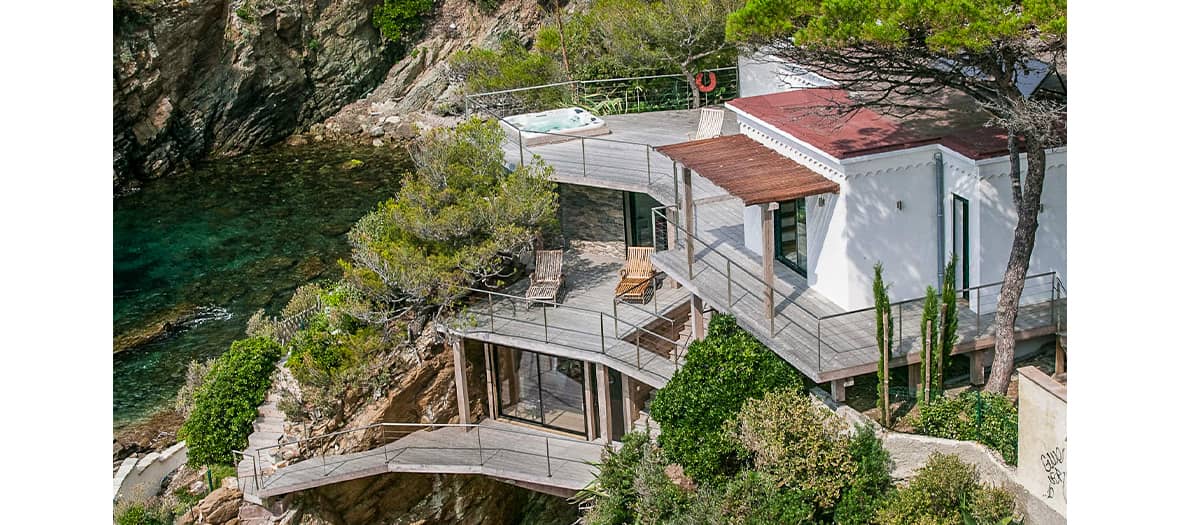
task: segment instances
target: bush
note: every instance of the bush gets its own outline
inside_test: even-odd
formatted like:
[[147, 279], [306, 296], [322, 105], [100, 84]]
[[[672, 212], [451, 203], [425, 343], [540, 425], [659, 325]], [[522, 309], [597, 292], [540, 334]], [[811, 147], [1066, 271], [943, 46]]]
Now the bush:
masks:
[[200, 361], [193, 360], [187, 365], [185, 376], [185, 382], [178, 391], [176, 399], [174, 403], [175, 408], [181, 417], [187, 418], [192, 410], [194, 400], [194, 396], [196, 392], [204, 382], [213, 362], [212, 360]]
[[746, 470], [741, 472], [722, 486], [709, 485], [702, 488], [678, 522], [697, 524], [770, 524], [799, 525], [811, 522], [815, 510], [802, 494], [795, 491], [781, 491], [772, 479], [755, 471]]
[[651, 417], [660, 423], [662, 431], [659, 440], [670, 460], [683, 466], [694, 479], [708, 481], [718, 476], [735, 474], [741, 467], [741, 449], [738, 443], [727, 437], [726, 422], [733, 418], [748, 400], [762, 397], [765, 393], [775, 389], [802, 391], [803, 384], [801, 375], [752, 336], [737, 328], [731, 316], [715, 315], [710, 322], [708, 335], [705, 339], [693, 342], [689, 347], [684, 365], [678, 370], [664, 388], [655, 393], [651, 403]]
[[859, 525], [872, 523], [873, 518], [881, 502], [892, 488], [891, 469], [891, 460], [888, 452], [876, 436], [871, 427], [862, 425], [858, 427], [850, 446], [850, 452], [857, 465], [857, 471], [852, 484], [843, 491], [835, 510], [834, 519], [836, 523], [843, 525]]
[[627, 523], [647, 523], [636, 518], [639, 513], [645, 516], [662, 514], [661, 506], [681, 507], [683, 494], [662, 473], [667, 464], [666, 459], [647, 434], [640, 432], [631, 432], [624, 436], [619, 451], [604, 449], [599, 472], [594, 482], [579, 494], [579, 499], [585, 500], [593, 498], [594, 505], [585, 518], [586, 523], [592, 525], [617, 525]]
[[961, 524], [969, 521], [993, 524], [1012, 520], [1014, 511], [1014, 497], [1004, 489], [981, 486], [975, 466], [964, 463], [958, 456], [934, 452], [908, 485], [887, 497], [877, 515], [878, 522], [884, 525], [932, 524]]
[[977, 392], [973, 394], [966, 393], [953, 397], [945, 397], [920, 405], [913, 422], [915, 431], [922, 434], [949, 439], [977, 441], [999, 452], [1007, 463], [1015, 465], [1017, 460], [1018, 426], [1018, 416], [1016, 406], [1005, 396], [987, 392]]
[[294, 377], [302, 383], [314, 383], [319, 375], [332, 379], [338, 371], [352, 363], [355, 357], [350, 348], [343, 343], [345, 332], [330, 326], [326, 314], [321, 313], [313, 317], [306, 328], [297, 332], [292, 341], [292, 349], [288, 363], [288, 367]]
[[733, 424], [733, 439], [753, 457], [755, 468], [770, 478], [779, 486], [798, 491], [811, 503], [820, 509], [833, 509], [840, 498], [841, 491], [852, 483], [858, 469], [850, 451], [851, 439], [842, 433], [844, 424], [831, 412], [813, 405], [809, 396], [796, 390], [785, 389], [769, 392], [762, 398], [750, 399], [740, 411]]
[[[464, 79], [465, 92], [471, 94], [542, 85], [558, 82], [564, 79], [558, 60], [552, 55], [527, 51], [512, 35], [502, 35], [499, 42], [499, 49], [487, 49], [477, 48], [466, 51], [458, 51], [450, 58], [448, 63], [451, 73]], [[544, 89], [530, 90], [512, 94], [504, 102], [530, 109], [544, 109], [562, 104], [568, 93], [565, 88], [555, 87]]]
[[272, 339], [256, 337], [233, 342], [228, 352], [215, 359], [201, 387], [194, 393], [192, 410], [179, 432], [179, 438], [187, 440], [189, 464], [194, 466], [219, 464], [233, 465], [232, 450], [245, 448], [256, 416], [256, 407], [263, 402], [270, 383], [270, 375], [281, 352], [280, 346]]
[[114, 516], [114, 524], [119, 525], [170, 525], [173, 521], [172, 513], [156, 500], [152, 499], [145, 503], [139, 502], [122, 501], [115, 505]]
[[422, 27], [425, 17], [433, 10], [434, 4], [433, 0], [386, 0], [374, 8], [372, 19], [374, 25], [382, 34], [386, 38], [395, 42], [400, 43], [409, 38]]

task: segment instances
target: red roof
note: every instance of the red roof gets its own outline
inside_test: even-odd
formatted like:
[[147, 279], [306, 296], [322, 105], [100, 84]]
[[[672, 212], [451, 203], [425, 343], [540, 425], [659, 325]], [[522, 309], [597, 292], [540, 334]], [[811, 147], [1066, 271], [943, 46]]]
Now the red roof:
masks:
[[986, 126], [988, 115], [976, 107], [974, 102], [963, 98], [943, 100], [945, 110], [902, 120], [867, 109], [859, 109], [849, 114], [837, 115], [833, 108], [852, 101], [844, 90], [830, 88], [813, 88], [731, 100], [728, 104], [839, 159], [939, 143], [975, 160], [1007, 155], [1007, 136], [1004, 129]]
[[839, 192], [839, 184], [770, 149], [745, 135], [738, 134], [709, 139], [659, 146], [654, 149], [685, 166], [742, 200], [745, 205], [750, 205], [791, 200], [807, 196]]

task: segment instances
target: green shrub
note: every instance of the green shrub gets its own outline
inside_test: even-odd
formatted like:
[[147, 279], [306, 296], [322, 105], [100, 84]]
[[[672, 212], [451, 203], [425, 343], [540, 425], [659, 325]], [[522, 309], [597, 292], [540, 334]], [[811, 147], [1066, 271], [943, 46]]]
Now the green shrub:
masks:
[[330, 326], [327, 315], [322, 313], [313, 317], [305, 328], [296, 333], [291, 345], [291, 353], [288, 363], [288, 368], [294, 377], [302, 383], [313, 383], [317, 376], [333, 377], [343, 368], [352, 363], [355, 356], [349, 347], [342, 343], [347, 332]]
[[698, 524], [775, 524], [794, 525], [810, 523], [815, 510], [801, 493], [781, 490], [771, 478], [756, 471], [745, 470], [739, 473], [727, 482], [719, 486], [709, 485], [701, 488], [683, 515], [674, 522]]
[[1012, 520], [1016, 506], [1015, 498], [1011, 492], [1000, 487], [990, 486], [984, 486], [976, 490], [971, 500], [966, 507], [966, 515], [970, 516], [970, 521], [978, 525], [996, 525], [1006, 523]]
[[960, 507], [970, 500], [978, 485], [978, 474], [974, 465], [965, 464], [958, 456], [934, 452], [908, 485], [893, 493], [884, 503], [876, 516], [881, 525], [902, 525], [914, 523], [961, 523]]
[[114, 524], [119, 525], [170, 525], [173, 521], [171, 512], [153, 498], [146, 503], [140, 502], [121, 502], [116, 504], [114, 512]]
[[434, 4], [433, 0], [385, 0], [382, 4], [375, 6], [372, 19], [374, 25], [382, 34], [386, 38], [395, 42], [400, 43], [409, 38], [421, 28], [427, 15], [433, 10]]
[[741, 469], [741, 450], [738, 443], [727, 437], [726, 422], [734, 417], [749, 399], [759, 398], [773, 389], [802, 390], [803, 382], [800, 374], [751, 335], [736, 329], [731, 316], [715, 315], [710, 322], [708, 337], [690, 345], [683, 365], [674, 375], [664, 388], [655, 393], [651, 403], [651, 417], [661, 424], [660, 444], [665, 450], [670, 460], [683, 466], [688, 474], [697, 480], [706, 481], [720, 475], [732, 475]]
[[270, 383], [270, 375], [281, 352], [280, 346], [272, 339], [256, 337], [233, 342], [229, 350], [215, 360], [200, 388], [194, 393], [192, 410], [179, 432], [179, 438], [187, 440], [189, 464], [195, 466], [216, 464], [233, 465], [232, 450], [244, 449], [256, 415], [256, 407], [263, 402]]
[[[552, 55], [528, 51], [511, 35], [501, 35], [498, 49], [475, 48], [468, 51], [458, 51], [450, 58], [448, 64], [452, 73], [464, 78], [466, 93], [480, 93], [548, 84], [564, 80], [558, 60]], [[562, 104], [569, 93], [561, 87], [524, 91], [506, 96], [513, 97], [512, 103], [527, 108], [542, 109]]]
[[1018, 416], [1016, 406], [1005, 396], [988, 392], [962, 393], [955, 397], [945, 397], [920, 405], [913, 422], [915, 431], [922, 434], [949, 439], [977, 441], [999, 452], [1007, 463], [1015, 465], [1017, 460], [1018, 426]]
[[842, 433], [845, 426], [831, 411], [814, 406], [807, 394], [791, 389], [770, 391], [763, 397], [748, 400], [736, 417], [732, 425], [733, 438], [752, 459], [756, 469], [772, 479], [777, 485], [800, 492], [807, 500], [821, 510], [834, 508], [840, 497], [841, 491], [852, 483], [858, 469], [850, 451], [851, 439]]
[[862, 425], [858, 427], [850, 446], [850, 452], [857, 465], [857, 471], [851, 485], [842, 492], [834, 514], [834, 521], [841, 525], [859, 525], [872, 523], [873, 518], [881, 502], [892, 488], [891, 469], [891, 460], [888, 452], [869, 426]]
[[475, 0], [478, 10], [485, 15], [493, 13], [498, 9], [501, 4], [502, 0]]
[[[661, 471], [666, 464], [662, 455], [658, 453], [648, 434], [640, 432], [631, 432], [623, 436], [621, 447], [616, 451], [604, 449], [598, 473], [594, 482], [579, 494], [578, 498], [582, 500], [593, 498], [594, 505], [586, 516], [586, 523], [593, 525], [617, 525], [636, 522], [636, 510], [640, 497], [638, 483], [642, 470], [645, 477], [649, 477], [652, 465]], [[645, 497], [651, 497], [653, 489], [660, 490], [667, 489], [657, 484], [653, 486], [652, 479], [645, 479]]]

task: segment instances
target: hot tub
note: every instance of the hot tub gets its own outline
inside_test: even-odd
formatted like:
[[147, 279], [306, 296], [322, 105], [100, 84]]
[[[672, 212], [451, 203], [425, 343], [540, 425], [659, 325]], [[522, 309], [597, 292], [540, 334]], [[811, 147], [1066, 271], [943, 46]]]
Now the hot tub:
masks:
[[506, 122], [517, 129], [506, 129], [508, 133], [515, 134], [519, 128], [525, 145], [532, 145], [561, 142], [571, 140], [579, 136], [596, 136], [610, 133], [604, 120], [581, 108], [572, 107], [561, 109], [517, 115], [505, 118]]

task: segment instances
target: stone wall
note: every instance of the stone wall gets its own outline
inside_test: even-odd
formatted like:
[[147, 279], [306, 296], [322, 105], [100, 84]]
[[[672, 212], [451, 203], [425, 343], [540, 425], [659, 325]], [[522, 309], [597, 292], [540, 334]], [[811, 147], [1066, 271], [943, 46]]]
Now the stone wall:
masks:
[[1019, 368], [1019, 423], [1017, 480], [1039, 497], [1048, 505], [1062, 514], [1066, 514], [1066, 449], [1067, 445], [1066, 424], [1066, 388], [1035, 367], [1030, 366]]
[[623, 199], [624, 192], [620, 191], [567, 184], [558, 184], [561, 228], [562, 235], [567, 242], [580, 241], [613, 242], [623, 242], [625, 238]]
[[113, 481], [114, 497], [118, 499], [129, 499], [137, 501], [142, 501], [157, 494], [164, 479], [187, 461], [187, 450], [185, 442], [182, 441], [161, 452], [153, 452], [141, 458], [128, 457], [121, 465]]

